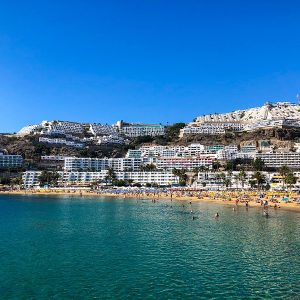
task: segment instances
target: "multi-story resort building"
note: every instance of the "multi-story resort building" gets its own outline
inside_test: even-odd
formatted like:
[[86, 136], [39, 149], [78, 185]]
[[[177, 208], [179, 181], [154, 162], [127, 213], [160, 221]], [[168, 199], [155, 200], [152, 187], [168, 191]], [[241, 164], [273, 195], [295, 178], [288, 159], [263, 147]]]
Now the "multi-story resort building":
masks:
[[157, 136], [164, 135], [165, 133], [165, 126], [164, 126], [160, 124], [142, 124], [126, 123], [121, 120], [116, 123], [116, 127], [117, 127], [119, 132], [125, 135], [130, 137], [147, 136]]
[[116, 127], [109, 125], [105, 125], [93, 123], [94, 124], [90, 124], [89, 131], [95, 136], [101, 136], [103, 135], [108, 136], [117, 134], [117, 130]]
[[277, 168], [282, 166], [286, 166], [291, 168], [300, 169], [300, 153], [294, 152], [271, 152], [269, 153], [256, 153], [256, 158], [258, 158], [262, 159], [267, 167]]
[[[118, 171], [120, 172], [115, 172], [115, 179], [120, 180], [131, 181], [134, 183], [138, 183], [142, 185], [151, 184], [155, 184], [161, 186], [168, 186], [174, 184], [178, 184], [179, 180], [172, 172], [122, 172]], [[60, 177], [57, 183], [62, 186], [89, 184], [96, 182], [102, 182], [104, 185], [108, 180], [107, 176], [108, 172], [107, 169], [99, 172], [65, 172], [59, 171], [58, 173]], [[24, 186], [27, 188], [39, 186], [39, 176], [41, 175], [41, 171], [25, 171], [22, 177]]]
[[54, 155], [51, 155], [47, 156], [41, 156], [39, 164], [40, 168], [48, 170], [63, 170], [64, 162], [66, 157], [64, 156]]
[[97, 144], [124, 144], [126, 142], [124, 138], [118, 134], [114, 133], [115, 134], [100, 136], [97, 140]]
[[198, 157], [160, 157], [158, 158], [156, 163], [157, 169], [168, 170], [177, 169], [181, 169], [192, 170], [203, 166], [208, 168], [212, 166], [214, 160], [210, 157], [204, 156], [200, 156]]
[[257, 151], [257, 149], [255, 145], [244, 145], [240, 147], [240, 152], [245, 153], [253, 153]]
[[212, 114], [199, 117], [194, 121], [188, 124], [181, 130], [180, 135], [182, 136], [188, 134], [207, 134], [214, 135], [223, 134], [227, 131], [236, 132], [256, 130], [262, 128], [279, 128], [300, 127], [300, 105], [287, 102], [278, 102], [276, 103], [267, 103], [261, 107], [253, 108], [245, 110], [238, 110], [230, 113], [216, 114]]
[[143, 154], [142, 150], [129, 149], [126, 155], [127, 158], [142, 158], [142, 154]]
[[11, 169], [18, 168], [22, 167], [23, 163], [23, 159], [21, 155], [10, 155], [0, 152], [0, 168], [1, 170], [6, 169]]
[[142, 151], [142, 155], [145, 156], [168, 156], [166, 157], [175, 156], [194, 156], [200, 154], [206, 153], [205, 149], [207, 148], [203, 145], [199, 144], [192, 144], [188, 146], [178, 146], [180, 145], [174, 146], [143, 146], [138, 149]]
[[224, 161], [232, 160], [237, 158], [238, 156], [238, 151], [231, 150], [225, 149], [221, 149], [223, 150], [218, 150], [216, 154], [216, 156], [217, 160]]
[[[240, 188], [238, 189], [245, 188], [251, 188], [250, 183], [255, 172], [253, 171], [249, 171], [245, 172], [245, 177], [241, 179], [238, 171], [234, 171], [229, 173], [227, 172], [198, 172], [197, 180], [193, 182], [193, 187], [206, 190], [222, 190], [226, 188], [224, 181], [228, 179], [230, 183], [229, 188], [235, 189]], [[271, 184], [274, 176], [278, 175], [275, 173], [262, 172], [262, 174], [266, 180], [266, 184]]]
[[[199, 172], [197, 178], [192, 185], [193, 188], [203, 190], [223, 190], [226, 188], [238, 189], [247, 188], [251, 188], [250, 183], [253, 179], [254, 171], [249, 171], [245, 172], [245, 176], [242, 180], [239, 176], [239, 172], [235, 171], [231, 172], [209, 172]], [[170, 171], [139, 172], [119, 172], [114, 173], [116, 180], [120, 180], [131, 181], [133, 184], [138, 183], [142, 185], [151, 184], [155, 184], [161, 186], [168, 186], [178, 184], [179, 178]], [[70, 172], [62, 171], [56, 172], [59, 174], [58, 185], [65, 188], [70, 186], [74, 187], [79, 186], [88, 186], [95, 182], [105, 185], [109, 182], [107, 170], [96, 172]], [[272, 190], [280, 190], [283, 186], [283, 178], [279, 173], [265, 172], [261, 172], [265, 179], [265, 184], [269, 185]], [[42, 172], [40, 171], [25, 171], [22, 176], [24, 187], [28, 188], [37, 187], [40, 185], [39, 178]], [[292, 172], [296, 178], [296, 182], [293, 186], [298, 190], [300, 187], [300, 172]], [[226, 187], [224, 182], [227, 178], [230, 183], [228, 187]]]
[[187, 126], [182, 129], [181, 128], [180, 134], [181, 138], [183, 135], [190, 134], [199, 134], [214, 135], [225, 134], [226, 131], [231, 131], [238, 132], [243, 131], [244, 127], [242, 123], [236, 122], [211, 122], [209, 123], [205, 123], [197, 125], [198, 126], [194, 125]]
[[44, 121], [41, 123], [42, 129], [41, 133], [50, 135], [55, 134], [81, 134], [85, 131], [84, 130], [83, 124], [75, 122], [63, 121]]
[[82, 148], [86, 145], [83, 143], [76, 142], [74, 141], [70, 141], [63, 138], [55, 138], [43, 137], [39, 137], [39, 142], [43, 143], [54, 144], [61, 145], [65, 145], [71, 147], [78, 148]]
[[46, 156], [41, 156], [41, 160], [50, 161], [64, 161], [66, 157], [67, 156], [53, 155], [50, 155]]
[[143, 160], [140, 158], [87, 158], [67, 157], [65, 159], [64, 170], [69, 171], [86, 171], [90, 170], [97, 171], [106, 170], [110, 168], [116, 171], [139, 171], [142, 164], [143, 164]]

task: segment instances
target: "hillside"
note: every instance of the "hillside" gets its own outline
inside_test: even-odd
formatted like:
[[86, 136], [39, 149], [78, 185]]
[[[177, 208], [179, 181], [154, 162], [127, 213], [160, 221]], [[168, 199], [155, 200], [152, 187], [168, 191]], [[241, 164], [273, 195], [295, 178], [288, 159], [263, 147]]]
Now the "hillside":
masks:
[[179, 143], [185, 145], [192, 143], [200, 143], [205, 145], [218, 144], [226, 145], [235, 144], [239, 145], [244, 144], [256, 144], [260, 141], [265, 140], [270, 141], [274, 145], [280, 147], [284, 147], [291, 148], [292, 144], [296, 142], [300, 142], [300, 129], [292, 128], [283, 129], [281, 128], [274, 128], [272, 129], [261, 129], [251, 132], [227, 133], [223, 135], [203, 135], [199, 134], [195, 135], [186, 135], [180, 139]]
[[243, 110], [239, 110], [227, 113], [215, 113], [197, 117], [195, 121], [189, 124], [195, 125], [207, 122], [239, 122], [245, 124], [249, 124], [264, 120], [285, 119], [296, 119], [300, 120], [300, 105], [292, 103], [286, 102], [278, 102], [276, 103], [267, 103], [260, 107], [252, 108]]
[[74, 148], [70, 147], [47, 144], [40, 143], [37, 136], [33, 136], [29, 135], [25, 136], [5, 135], [0, 135], [0, 149], [5, 149], [11, 154], [18, 154], [22, 155], [25, 161], [32, 161], [38, 163], [41, 155], [53, 155], [70, 156], [93, 157], [120, 157], [124, 155], [127, 150], [127, 146], [119, 145], [92, 145], [86, 148], [82, 149]]

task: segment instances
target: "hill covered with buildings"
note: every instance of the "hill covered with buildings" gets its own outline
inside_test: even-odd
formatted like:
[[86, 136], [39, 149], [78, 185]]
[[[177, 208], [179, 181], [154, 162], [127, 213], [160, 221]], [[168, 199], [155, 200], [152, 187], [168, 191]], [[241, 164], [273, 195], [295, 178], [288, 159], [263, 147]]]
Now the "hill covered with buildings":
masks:
[[213, 135], [224, 134], [227, 132], [251, 132], [259, 129], [278, 128], [300, 128], [300, 105], [288, 102], [283, 102], [271, 103], [267, 102], [261, 107], [252, 108], [244, 110], [239, 110], [228, 113], [216, 114], [211, 114], [198, 117], [184, 127], [181, 131], [181, 136], [192, 134], [208, 134]]
[[261, 107], [235, 111], [230, 113], [205, 115], [197, 118], [189, 123], [176, 123], [172, 125], [131, 123], [119, 121], [114, 124], [84, 123], [58, 120], [44, 121], [39, 124], [26, 126], [15, 134], [0, 135], [0, 176], [18, 176], [22, 173], [24, 183], [26, 187], [38, 185], [42, 172], [58, 172], [65, 184], [89, 184], [93, 181], [105, 182], [110, 175], [110, 181], [115, 180], [119, 182], [134, 182], [138, 184], [152, 184], [165, 185], [171, 183], [182, 183], [186, 172], [197, 173], [204, 169], [208, 171], [229, 168], [247, 170], [251, 172], [256, 171], [253, 164], [257, 160], [263, 162], [264, 170], [274, 172], [278, 168], [286, 166], [295, 170], [300, 170], [300, 105], [284, 102], [267, 103]]

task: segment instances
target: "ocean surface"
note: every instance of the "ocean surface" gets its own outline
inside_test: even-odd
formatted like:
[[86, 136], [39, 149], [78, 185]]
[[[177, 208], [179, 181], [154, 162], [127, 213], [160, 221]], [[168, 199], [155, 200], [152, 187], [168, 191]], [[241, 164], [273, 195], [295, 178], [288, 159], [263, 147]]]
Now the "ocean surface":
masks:
[[[0, 299], [299, 299], [300, 291], [300, 213], [270, 210], [270, 218], [264, 218], [261, 209], [240, 207], [236, 212], [229, 206], [207, 203], [192, 204], [192, 209], [188, 203], [165, 201], [154, 203], [148, 200], [97, 198], [48, 197], [44, 196], [0, 196]], [[218, 219], [213, 218], [217, 211], [221, 214]], [[198, 219], [192, 219], [191, 208]]]

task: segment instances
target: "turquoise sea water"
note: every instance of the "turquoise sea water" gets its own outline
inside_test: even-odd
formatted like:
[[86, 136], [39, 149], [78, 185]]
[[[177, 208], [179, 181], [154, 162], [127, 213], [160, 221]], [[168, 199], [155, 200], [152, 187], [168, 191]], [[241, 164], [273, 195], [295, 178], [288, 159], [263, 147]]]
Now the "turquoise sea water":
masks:
[[[0, 196], [0, 291], [1, 299], [188, 299], [299, 299], [300, 291], [300, 213], [270, 210], [270, 218], [263, 217], [261, 209], [240, 207], [235, 213], [231, 207], [207, 203], [193, 204], [192, 208], [197, 219], [193, 220], [188, 202], [182, 208], [182, 202], [161, 201], [157, 203], [124, 199], [23, 196]], [[215, 220], [214, 215], [218, 211], [221, 217]]]

